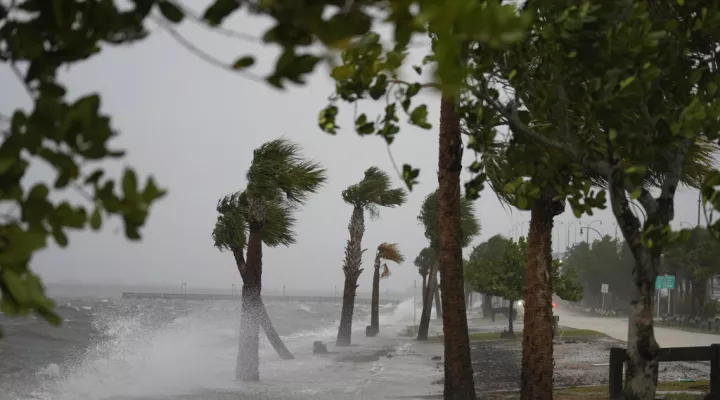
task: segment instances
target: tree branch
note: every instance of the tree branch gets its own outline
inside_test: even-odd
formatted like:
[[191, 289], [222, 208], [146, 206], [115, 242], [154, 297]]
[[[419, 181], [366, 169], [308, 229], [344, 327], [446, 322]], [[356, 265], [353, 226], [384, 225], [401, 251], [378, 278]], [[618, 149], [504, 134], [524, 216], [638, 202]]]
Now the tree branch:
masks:
[[608, 163], [600, 161], [590, 160], [588, 156], [583, 154], [570, 144], [557, 141], [549, 138], [537, 132], [522, 122], [519, 116], [517, 106], [517, 102], [513, 101], [509, 103], [507, 107], [504, 106], [484, 93], [480, 93], [481, 99], [489, 104], [505, 118], [510, 126], [514, 129], [542, 144], [560, 150], [578, 162], [584, 167], [592, 172], [602, 176], [609, 176], [612, 171]]
[[214, 66], [233, 73], [238, 74], [250, 80], [261, 83], [264, 83], [264, 79], [257, 75], [246, 71], [241, 71], [234, 69], [229, 65], [207, 53], [202, 50], [189, 41], [184, 37], [173, 27], [166, 21], [162, 18], [155, 16], [150, 17], [178, 43], [198, 58]]

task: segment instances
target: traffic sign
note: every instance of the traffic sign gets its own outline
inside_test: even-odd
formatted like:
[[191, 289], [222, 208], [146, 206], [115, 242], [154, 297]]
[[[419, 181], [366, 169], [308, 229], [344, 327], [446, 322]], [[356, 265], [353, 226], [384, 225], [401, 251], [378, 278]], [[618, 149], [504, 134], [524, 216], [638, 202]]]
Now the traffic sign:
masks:
[[661, 276], [657, 276], [656, 279], [655, 284], [655, 288], [656, 290], [667, 289], [674, 289], [675, 285], [675, 276], [669, 275], [663, 275]]
[[601, 293], [605, 294], [608, 293], [609, 289], [609, 285], [607, 284], [601, 284]]
[[674, 289], [675, 287], [675, 276], [669, 275], [668, 274], [665, 278], [665, 289]]

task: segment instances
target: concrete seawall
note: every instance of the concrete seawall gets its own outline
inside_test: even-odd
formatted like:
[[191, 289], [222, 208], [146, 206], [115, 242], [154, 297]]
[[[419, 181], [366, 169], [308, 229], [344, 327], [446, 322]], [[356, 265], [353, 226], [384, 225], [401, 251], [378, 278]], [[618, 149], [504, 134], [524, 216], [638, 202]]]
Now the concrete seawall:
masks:
[[[182, 300], [212, 301], [225, 300], [240, 300], [240, 294], [234, 295], [226, 294], [178, 293], [152, 293], [122, 292], [122, 298], [129, 299], [151, 299]], [[342, 297], [304, 296], [282, 296], [264, 295], [263, 298], [266, 301], [286, 301], [305, 302], [342, 303]], [[355, 304], [371, 304], [371, 299], [365, 298], [355, 298]], [[380, 304], [393, 304], [397, 305], [401, 302], [397, 300], [383, 300], [381, 297]]]

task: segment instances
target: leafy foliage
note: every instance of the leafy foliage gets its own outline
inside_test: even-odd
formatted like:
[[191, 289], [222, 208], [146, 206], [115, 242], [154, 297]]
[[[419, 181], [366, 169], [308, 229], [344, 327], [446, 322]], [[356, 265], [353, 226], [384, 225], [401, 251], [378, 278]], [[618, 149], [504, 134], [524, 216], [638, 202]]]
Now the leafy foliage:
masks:
[[[124, 152], [108, 147], [110, 140], [117, 135], [108, 116], [102, 113], [100, 97], [96, 94], [87, 94], [70, 100], [63, 85], [56, 79], [58, 70], [97, 55], [105, 45], [129, 44], [147, 36], [143, 21], [151, 11], [154, 2], [136, 2], [120, 11], [112, 1], [70, 1], [56, 2], [27, 0], [0, 3], [0, 61], [14, 73], [33, 102], [27, 110], [18, 109], [8, 115], [0, 113], [0, 132], [3, 136], [0, 152], [0, 200], [7, 210], [0, 224], [0, 291], [2, 295], [0, 308], [7, 316], [25, 316], [32, 310], [56, 326], [61, 320], [53, 311], [54, 305], [45, 295], [41, 281], [29, 268], [32, 254], [46, 247], [48, 238], [52, 237], [60, 247], [68, 246], [67, 230], [100, 229], [104, 217], [119, 216], [123, 219], [125, 236], [132, 240], [140, 239], [139, 231], [146, 221], [151, 205], [165, 194], [151, 177], [142, 185], [132, 169], [126, 169], [120, 180], [105, 176], [104, 168], [91, 168], [88, 164], [123, 156]], [[45, 162], [57, 173], [52, 187], [42, 182], [26, 182], [25, 175], [30, 166]], [[52, 200], [53, 194], [70, 187], [86, 200], [80, 204]]]
[[359, 182], [350, 186], [342, 192], [342, 197], [345, 202], [354, 206], [367, 210], [373, 218], [379, 217], [379, 207], [387, 207], [392, 208], [400, 206], [406, 202], [407, 198], [407, 192], [402, 188], [392, 188], [392, 183], [387, 173], [374, 166], [367, 169], [364, 174], [364, 178]]
[[246, 175], [248, 183], [246, 193], [248, 199], [261, 199], [271, 203], [275, 201], [287, 202], [290, 207], [304, 204], [311, 193], [316, 193], [326, 180], [326, 170], [318, 163], [304, 158], [301, 153], [302, 148], [297, 144], [281, 138], [264, 143], [258, 148], [254, 150], [252, 163]]
[[228, 195], [219, 200], [216, 208], [218, 215], [212, 234], [215, 247], [222, 251], [243, 251], [246, 247], [249, 234], [249, 223], [254, 217], [251, 212], [249, 201], [254, 197], [264, 205], [265, 215], [262, 225], [262, 242], [268, 247], [289, 246], [296, 242], [294, 228], [296, 221], [294, 214], [298, 206], [305, 204], [310, 194], [317, 192], [326, 180], [326, 172], [319, 163], [310, 161], [302, 156], [300, 146], [284, 139], [277, 139], [265, 143], [254, 151], [252, 163], [247, 174], [248, 184], [246, 190]]
[[635, 261], [627, 245], [623, 242], [604, 235], [604, 237], [591, 243], [583, 242], [576, 244], [568, 250], [562, 266], [567, 272], [576, 274], [583, 291], [585, 298], [589, 305], [600, 308], [601, 300], [601, 284], [608, 284], [613, 306], [617, 304], [621, 307], [629, 304], [633, 290], [632, 275], [632, 269]]
[[[473, 290], [487, 295], [498, 296], [513, 301], [523, 299], [525, 284], [525, 269], [527, 258], [527, 243], [524, 237], [520, 237], [517, 242], [499, 235], [495, 235], [486, 241], [476, 246], [472, 252], [465, 271], [469, 285]], [[573, 301], [580, 301], [583, 297], [582, 287], [577, 280], [577, 275], [574, 270], [562, 270], [560, 260], [554, 260], [552, 267], [553, 286], [557, 295], [564, 300]]]
[[[425, 235], [429, 242], [431, 248], [437, 249], [439, 245], [438, 218], [438, 214], [439, 206], [437, 190], [429, 194], [424, 200], [417, 218], [418, 222], [424, 227]], [[476, 219], [474, 206], [471, 200], [464, 196], [461, 200], [461, 231], [462, 229], [461, 243], [462, 247], [467, 247], [478, 234], [479, 236], [481, 228], [479, 221]]]
[[437, 261], [437, 253], [430, 247], [424, 247], [416, 257], [414, 261], [414, 265], [418, 268], [418, 272], [421, 276], [426, 277], [429, 273], [431, 269], [433, 264]]
[[[216, 210], [219, 214], [212, 234], [215, 247], [222, 251], [244, 251], [249, 233], [247, 197], [244, 192], [238, 192], [219, 199]], [[294, 231], [296, 220], [293, 214], [294, 209], [282, 201], [273, 201], [268, 203], [266, 219], [262, 231], [262, 241], [268, 247], [289, 246], [296, 242], [296, 235]]]
[[[376, 256], [379, 260], [390, 261], [400, 264], [405, 260], [396, 243], [382, 243], [378, 246]], [[383, 269], [380, 276], [382, 278], [388, 278], [391, 274], [386, 262], [383, 265]]]
[[508, 300], [515, 301], [523, 299], [525, 274], [525, 265], [527, 250], [527, 244], [522, 236], [517, 243], [512, 239], [507, 239], [497, 234], [488, 240], [489, 247], [500, 250], [498, 253], [486, 252], [491, 257], [482, 257], [483, 251], [473, 252], [466, 270], [466, 276], [470, 285], [474, 291], [489, 295], [502, 297]]

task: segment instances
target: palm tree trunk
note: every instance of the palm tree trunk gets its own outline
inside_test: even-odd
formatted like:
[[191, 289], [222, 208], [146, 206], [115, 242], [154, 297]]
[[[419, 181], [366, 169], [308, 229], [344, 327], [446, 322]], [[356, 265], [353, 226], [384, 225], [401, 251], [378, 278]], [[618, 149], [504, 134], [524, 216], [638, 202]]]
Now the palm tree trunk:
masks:
[[552, 247], [551, 239], [554, 216], [564, 211], [564, 203], [554, 202], [552, 193], [546, 192], [543, 197], [534, 202], [531, 213], [525, 281], [524, 302], [525, 306], [523, 336], [521, 400], [552, 400], [553, 392], [553, 370], [552, 285], [551, 279]]
[[361, 244], [364, 231], [364, 210], [360, 207], [354, 207], [350, 222], [348, 228], [350, 234], [350, 238], [347, 243], [345, 251], [346, 256], [343, 268], [345, 279], [343, 295], [343, 302], [340, 321], [336, 343], [337, 346], [347, 346], [351, 344], [352, 322], [357, 285], [357, 281], [362, 271], [361, 265], [362, 261], [362, 252]]
[[461, 212], [460, 173], [462, 169], [462, 142], [459, 116], [455, 108], [455, 101], [447, 93], [443, 93], [441, 101], [439, 146], [438, 183], [439, 214], [438, 218], [440, 278], [444, 341], [444, 400], [475, 400], [476, 396], [471, 362], [467, 319], [465, 307], [462, 245]]
[[483, 318], [488, 318], [491, 316], [492, 312], [492, 299], [491, 295], [483, 294], [482, 301], [482, 306]]
[[379, 334], [379, 292], [380, 270], [380, 258], [376, 255], [374, 266], [372, 289], [371, 308], [371, 328], [373, 336]]
[[433, 301], [433, 295], [436, 291], [436, 287], [437, 271], [440, 263], [437, 260], [430, 269], [428, 276], [429, 278], [424, 292], [423, 293], [423, 307], [420, 322], [418, 328], [418, 333], [417, 340], [421, 341], [428, 340], [429, 326]]
[[441, 319], [443, 318], [442, 309], [442, 305], [439, 287], [441, 286], [438, 283], [435, 288], [434, 296], [435, 302], [436, 317], [437, 319]]
[[428, 276], [424, 275], [422, 277], [422, 288], [421, 292], [422, 300], [422, 305], [423, 309], [424, 309], [426, 301], [425, 294], [427, 287], [427, 277]]
[[[259, 317], [261, 326], [265, 333], [269, 341], [279, 356], [283, 360], [292, 360], [294, 357], [287, 347], [286, 347], [277, 333], [268, 314], [262, 298], [260, 298], [259, 305]], [[244, 272], [247, 267], [242, 251], [242, 249], [233, 249], [233, 253], [235, 257], [237, 267], [243, 281], [244, 283]]]
[[262, 299], [260, 299], [258, 311], [259, 313], [259, 320], [262, 328], [266, 334], [268, 340], [282, 360], [291, 360], [295, 358], [286, 346], [285, 346], [274, 327]]
[[254, 381], [259, 380], [259, 318], [258, 318], [261, 299], [262, 253], [262, 225], [256, 222], [250, 222], [250, 232], [248, 240], [247, 263], [244, 274], [242, 292], [242, 322], [239, 340], [239, 348], [236, 367], [236, 378], [245, 381]]

